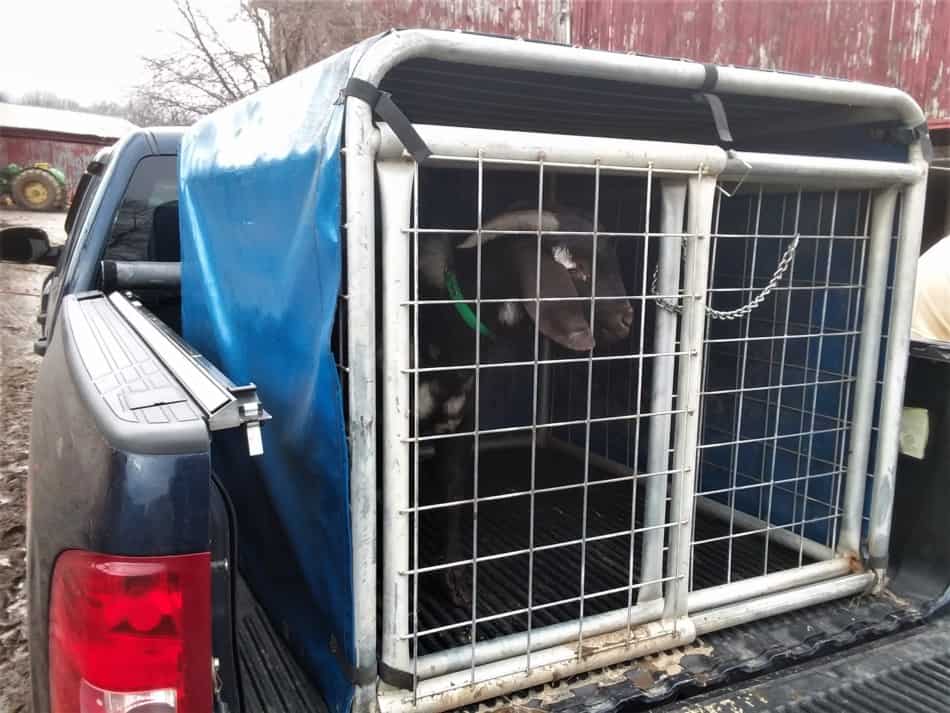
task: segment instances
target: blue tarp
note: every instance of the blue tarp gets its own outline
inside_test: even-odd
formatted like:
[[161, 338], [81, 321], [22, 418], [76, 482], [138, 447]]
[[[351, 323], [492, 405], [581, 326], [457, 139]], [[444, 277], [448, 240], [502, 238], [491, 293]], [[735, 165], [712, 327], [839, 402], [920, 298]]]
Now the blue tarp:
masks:
[[216, 438], [213, 449], [214, 469], [232, 497], [240, 525], [238, 545], [242, 573], [307, 670], [317, 679], [332, 711], [348, 710], [353, 689], [330, 650], [331, 637], [339, 641], [351, 662], [354, 656], [348, 459], [340, 384], [330, 341], [341, 278], [341, 134], [344, 111], [339, 94], [371, 40], [347, 50], [201, 120], [184, 135], [180, 158], [180, 197], [183, 337], [237, 383], [255, 382], [266, 409], [274, 418], [263, 426], [264, 456], [251, 460], [245, 443], [233, 435]]

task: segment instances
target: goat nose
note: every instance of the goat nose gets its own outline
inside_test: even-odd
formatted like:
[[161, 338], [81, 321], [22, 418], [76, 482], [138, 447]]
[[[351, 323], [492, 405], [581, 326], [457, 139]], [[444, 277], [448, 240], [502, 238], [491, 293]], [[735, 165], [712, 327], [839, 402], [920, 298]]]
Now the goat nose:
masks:
[[563, 344], [574, 351], [590, 351], [594, 346], [594, 340], [589, 328], [585, 328], [576, 330], [567, 335], [567, 337]]
[[626, 305], [621, 315], [620, 320], [624, 327], [629, 328], [632, 326], [633, 319], [634, 313], [633, 309], [630, 305]]

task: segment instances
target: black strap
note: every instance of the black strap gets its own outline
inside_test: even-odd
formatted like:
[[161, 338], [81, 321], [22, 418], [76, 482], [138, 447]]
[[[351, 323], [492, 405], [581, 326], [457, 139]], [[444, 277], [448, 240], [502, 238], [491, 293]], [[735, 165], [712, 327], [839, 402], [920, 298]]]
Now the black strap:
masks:
[[716, 65], [708, 63], [704, 63], [703, 66], [705, 73], [705, 77], [703, 83], [700, 88], [700, 91], [704, 93], [713, 91], [718, 81], [718, 69]]
[[895, 131], [896, 137], [900, 142], [908, 145], [918, 141], [920, 142], [922, 153], [926, 161], [931, 162], [934, 157], [934, 153], [927, 122], [925, 121], [914, 127], [903, 127]]
[[347, 679], [353, 684], [359, 686], [367, 686], [376, 682], [377, 677], [377, 673], [375, 665], [368, 666], [361, 669], [354, 667], [348, 659], [343, 649], [339, 644], [335, 635], [331, 634], [329, 642], [329, 650], [334, 655], [341, 670]]
[[411, 673], [388, 666], [385, 662], [380, 661], [378, 665], [380, 679], [388, 684], [404, 690], [413, 690], [413, 677]]
[[694, 99], [699, 102], [707, 104], [710, 108], [717, 133], [721, 144], [725, 147], [730, 147], [733, 143], [733, 137], [730, 130], [726, 113], [724, 106], [720, 98], [715, 94], [708, 92], [705, 92], [694, 95]]
[[410, 121], [392, 100], [390, 93], [380, 90], [372, 84], [354, 77], [349, 80], [344, 93], [348, 96], [354, 97], [366, 102], [377, 115], [386, 122], [418, 164], [422, 164], [431, 154], [431, 151], [413, 127]]
[[718, 68], [715, 64], [705, 63], [703, 66], [705, 74], [699, 93], [692, 95], [695, 101], [707, 104], [711, 112], [720, 143], [727, 148], [731, 147], [734, 141], [729, 127], [728, 120], [724, 106], [720, 98], [713, 92], [718, 82]]

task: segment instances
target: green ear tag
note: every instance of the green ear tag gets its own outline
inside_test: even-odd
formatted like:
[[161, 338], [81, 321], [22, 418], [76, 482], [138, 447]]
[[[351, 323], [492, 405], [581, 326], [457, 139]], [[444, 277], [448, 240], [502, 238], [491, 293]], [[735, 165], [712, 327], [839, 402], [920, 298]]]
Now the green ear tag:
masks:
[[[462, 319], [471, 329], [476, 330], [484, 336], [494, 338], [494, 334], [487, 326], [477, 319], [476, 315], [466, 303], [460, 301], [453, 304], [456, 310]], [[464, 300], [465, 298], [461, 290], [454, 272], [448, 270], [444, 273], [446, 289], [453, 300]]]

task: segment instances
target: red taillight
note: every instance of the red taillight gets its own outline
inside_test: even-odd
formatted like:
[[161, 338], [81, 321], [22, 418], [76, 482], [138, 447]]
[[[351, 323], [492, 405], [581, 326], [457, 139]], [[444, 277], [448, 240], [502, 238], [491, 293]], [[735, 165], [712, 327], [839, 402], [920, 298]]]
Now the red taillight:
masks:
[[57, 560], [52, 580], [49, 641], [51, 713], [209, 713], [212, 703], [210, 583], [210, 553], [162, 557], [119, 557], [74, 550], [63, 553]]

